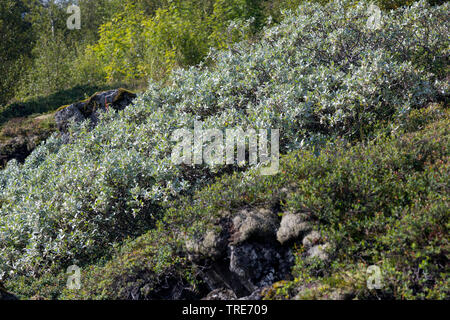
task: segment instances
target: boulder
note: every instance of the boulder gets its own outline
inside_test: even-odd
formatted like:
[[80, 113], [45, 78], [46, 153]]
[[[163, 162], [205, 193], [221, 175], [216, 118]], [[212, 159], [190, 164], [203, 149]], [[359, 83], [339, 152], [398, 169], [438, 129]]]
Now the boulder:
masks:
[[89, 99], [59, 108], [55, 114], [55, 119], [58, 130], [63, 133], [67, 133], [67, 131], [71, 121], [79, 122], [90, 119], [94, 127], [98, 121], [99, 112], [105, 111], [110, 108], [117, 110], [122, 110], [131, 103], [136, 96], [136, 94], [125, 89], [120, 88], [120, 89], [111, 90], [97, 93], [90, 97]]
[[312, 246], [316, 244], [320, 241], [321, 237], [320, 233], [317, 231], [312, 231], [304, 237], [302, 242], [303, 246], [307, 249], [311, 248]]
[[[265, 208], [246, 208], [233, 212], [224, 212], [219, 220], [215, 222], [213, 227], [197, 238], [187, 238], [183, 235], [178, 235], [184, 239], [189, 260], [199, 266], [198, 277], [205, 286], [201, 291], [204, 299], [261, 299], [261, 290], [278, 281], [292, 279], [291, 270], [295, 260], [291, 246], [287, 245], [282, 241], [277, 241], [277, 232], [280, 228], [280, 221], [278, 213], [273, 210]], [[286, 239], [303, 234], [311, 228], [304, 224], [307, 218], [300, 215], [286, 215], [283, 230], [288, 230]], [[295, 224], [292, 231], [290, 227], [291, 223]], [[301, 222], [299, 230], [297, 222]]]
[[304, 220], [302, 216], [298, 214], [287, 213], [283, 215], [280, 225], [280, 227], [277, 232], [277, 239], [281, 244], [285, 244], [302, 236], [311, 229], [310, 224]]
[[55, 121], [57, 125], [58, 130], [62, 132], [67, 132], [69, 126], [71, 122], [71, 121], [76, 122], [80, 122], [85, 120], [86, 119], [78, 108], [82, 103], [75, 103], [57, 111], [55, 114]]
[[290, 270], [294, 262], [294, 257], [290, 249], [281, 246], [275, 241], [271, 242], [269, 241], [264, 243], [256, 242], [247, 242], [243, 244], [235, 246], [230, 246], [230, 257], [229, 268], [231, 272], [238, 276], [243, 286], [251, 293], [261, 288], [269, 286], [274, 282], [286, 279], [290, 277]]
[[202, 240], [186, 239], [185, 244], [188, 255], [189, 260], [194, 261], [198, 261], [206, 258], [211, 259], [216, 259], [223, 255], [226, 248], [226, 239], [223, 235], [211, 230], [206, 233]]
[[238, 212], [232, 220], [233, 224], [232, 241], [235, 244], [239, 244], [252, 238], [261, 239], [275, 238], [276, 231], [279, 225], [278, 216], [268, 209], [262, 208], [258, 209], [248, 210], [245, 209]]
[[328, 248], [329, 250], [330, 246], [329, 244], [325, 244], [323, 245], [316, 245], [310, 248], [307, 252], [308, 258], [310, 259], [314, 258], [318, 259], [322, 261], [325, 261], [329, 259]]

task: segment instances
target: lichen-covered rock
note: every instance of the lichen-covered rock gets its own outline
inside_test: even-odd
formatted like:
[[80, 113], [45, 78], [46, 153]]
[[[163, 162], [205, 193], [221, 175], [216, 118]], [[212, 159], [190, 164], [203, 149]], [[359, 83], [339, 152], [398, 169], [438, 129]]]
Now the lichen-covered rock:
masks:
[[277, 232], [277, 240], [282, 244], [286, 243], [292, 240], [299, 238], [311, 229], [310, 224], [304, 220], [302, 216], [298, 214], [286, 213], [288, 214], [283, 215], [280, 225], [280, 227]]
[[212, 259], [216, 259], [225, 253], [226, 241], [224, 235], [212, 230], [206, 233], [204, 237], [200, 240], [186, 239], [185, 244], [188, 255], [188, 258], [192, 261], [200, 260], [205, 258]]
[[306, 235], [303, 239], [302, 243], [305, 248], [308, 249], [319, 242], [321, 238], [321, 236], [319, 232], [314, 230]]
[[310, 248], [307, 252], [307, 253], [309, 259], [316, 258], [322, 261], [325, 261], [329, 259], [329, 256], [328, 251], [330, 247], [329, 243], [321, 245], [316, 245]]
[[122, 110], [131, 103], [136, 96], [136, 94], [125, 89], [118, 89], [101, 92], [95, 94], [85, 101], [77, 102], [73, 104], [59, 108], [55, 114], [55, 119], [58, 130], [66, 134], [71, 121], [79, 122], [90, 119], [94, 126], [98, 121], [98, 112], [104, 111], [110, 108], [117, 110]]
[[249, 211], [244, 209], [238, 212], [232, 220], [234, 231], [232, 235], [232, 241], [234, 244], [238, 244], [250, 239], [251, 238], [275, 238], [276, 231], [279, 225], [278, 216], [268, 209], [262, 208]]

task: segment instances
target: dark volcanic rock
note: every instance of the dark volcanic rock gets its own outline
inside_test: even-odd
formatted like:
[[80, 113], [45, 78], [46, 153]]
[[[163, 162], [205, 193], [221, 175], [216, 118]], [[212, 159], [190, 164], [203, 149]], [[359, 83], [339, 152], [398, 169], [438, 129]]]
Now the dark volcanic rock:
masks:
[[[231, 290], [237, 298], [242, 298], [247, 297], [252, 300], [257, 299], [262, 288], [269, 286], [274, 282], [285, 279], [291, 279], [290, 270], [294, 262], [294, 257], [289, 247], [284, 247], [277, 242], [268, 238], [268, 242], [254, 241], [247, 242], [237, 245], [230, 244], [226, 251], [226, 255], [219, 259], [215, 260], [207, 260], [205, 263], [195, 262], [204, 266], [199, 274], [199, 277], [207, 287], [208, 291], [213, 291], [204, 299], [211, 299], [210, 294], [215, 291], [224, 289]], [[233, 295], [226, 295], [230, 300]], [[213, 295], [218, 297], [222, 295]]]
[[306, 213], [283, 213], [280, 222], [280, 215], [275, 209], [261, 208], [244, 208], [233, 213], [225, 211], [221, 214], [221, 218], [215, 222], [215, 227], [206, 232], [199, 238], [184, 239], [189, 260], [199, 268], [198, 278], [202, 281], [203, 287], [200, 294], [207, 300], [218, 299], [228, 300], [232, 299], [255, 300], [261, 299], [262, 292], [277, 282], [292, 279], [291, 269], [295, 261], [292, 251], [292, 244], [304, 242], [306, 250], [303, 259], [329, 260], [328, 252], [331, 246], [317, 231], [313, 231], [312, 222]]
[[231, 254], [229, 267], [231, 272], [235, 273], [250, 293], [260, 288], [268, 286], [277, 281], [285, 279], [289, 277], [291, 267], [295, 261], [290, 249], [283, 247], [275, 242], [269, 242], [263, 243], [253, 242], [244, 244], [237, 246], [231, 246]]
[[225, 214], [226, 218], [222, 218], [220, 223], [221, 231], [209, 231], [200, 239], [190, 239], [185, 242], [189, 259], [196, 265], [200, 266], [199, 278], [204, 284], [205, 299], [248, 299], [252, 300], [260, 299], [261, 290], [277, 281], [291, 279], [290, 270], [294, 262], [294, 257], [289, 246], [284, 245], [277, 241], [277, 231], [280, 225], [278, 214], [269, 209], [263, 208], [241, 209], [233, 214]]

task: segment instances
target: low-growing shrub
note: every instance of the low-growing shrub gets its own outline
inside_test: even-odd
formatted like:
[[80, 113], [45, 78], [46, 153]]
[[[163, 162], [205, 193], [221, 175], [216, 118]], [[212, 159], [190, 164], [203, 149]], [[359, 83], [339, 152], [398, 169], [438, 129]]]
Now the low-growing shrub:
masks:
[[[317, 4], [302, 5], [296, 12], [289, 13], [280, 25], [266, 30], [263, 39], [257, 43], [242, 42], [229, 51], [213, 51], [209, 57], [212, 67], [200, 66], [175, 72], [168, 87], [151, 82], [147, 91], [136, 100], [134, 105], [118, 113], [110, 112], [102, 115], [100, 124], [93, 129], [88, 123], [74, 125], [68, 145], [55, 135], [33, 152], [22, 166], [13, 161], [0, 174], [0, 269], [4, 278], [19, 275], [38, 275], [56, 265], [64, 267], [76, 259], [82, 263], [90, 263], [104, 255], [113, 244], [151, 229], [161, 217], [161, 205], [172, 198], [191, 191], [208, 181], [224, 168], [209, 169], [203, 166], [193, 169], [194, 173], [190, 179], [185, 169], [172, 163], [170, 157], [173, 146], [170, 135], [178, 128], [192, 129], [195, 120], [202, 120], [205, 128], [280, 128], [280, 148], [283, 153], [308, 146], [319, 145], [334, 137], [349, 141], [370, 138], [381, 119], [402, 123], [410, 111], [449, 93], [442, 75], [447, 56], [448, 41], [447, 4], [433, 8], [423, 2], [382, 15], [383, 24], [380, 30], [367, 29], [367, 4], [361, 3], [349, 8], [348, 2], [336, 2], [323, 7]], [[360, 209], [353, 201], [370, 197], [369, 187], [377, 181], [375, 176], [360, 186], [362, 194], [351, 195], [355, 188], [350, 181], [342, 182], [340, 175], [352, 173], [352, 159], [347, 158], [340, 170], [329, 174], [306, 160], [301, 166], [310, 165], [310, 184], [320, 189], [322, 179], [327, 178], [336, 192], [323, 199], [312, 193], [307, 201], [312, 206], [323, 205], [324, 210], [318, 218], [333, 224], [345, 210], [350, 210], [349, 220], [358, 216]], [[406, 203], [399, 186], [386, 184], [379, 187], [388, 194], [381, 197], [383, 210], [396, 210]], [[383, 198], [398, 191], [401, 197], [398, 203]], [[425, 164], [414, 160], [410, 165], [419, 169]], [[321, 156], [314, 162], [335, 161]], [[371, 172], [370, 161], [361, 168]], [[347, 201], [334, 203], [341, 195]], [[389, 179], [396, 180], [395, 174], [389, 173]], [[378, 205], [369, 201], [366, 208]]]
[[[271, 299], [301, 298], [306, 299], [349, 297], [364, 299], [381, 298], [412, 299], [448, 299], [448, 273], [446, 269], [449, 245], [447, 237], [449, 216], [447, 195], [450, 187], [446, 178], [448, 174], [449, 117], [447, 111], [440, 119], [423, 119], [425, 126], [415, 133], [416, 128], [391, 133], [387, 137], [383, 132], [377, 141], [348, 145], [338, 142], [329, 144], [318, 153], [311, 149], [292, 152], [281, 158], [281, 173], [275, 176], [263, 177], [255, 170], [227, 175], [200, 189], [191, 196], [182, 197], [167, 204], [165, 215], [156, 229], [121, 246], [108, 263], [85, 268], [83, 272], [84, 285], [80, 291], [68, 290], [60, 291], [61, 297], [83, 299], [140, 299], [174, 297], [173, 290], [184, 288], [195, 298], [201, 284], [194, 280], [201, 267], [190, 263], [186, 256], [184, 239], [200, 236], [214, 229], [224, 210], [234, 212], [244, 208], [271, 208], [277, 204], [279, 212], [294, 212], [304, 214], [317, 223], [316, 227], [332, 246], [331, 260], [323, 262], [305, 260], [305, 249], [300, 241], [291, 245], [297, 258], [292, 273], [294, 280], [278, 282], [264, 291], [265, 297]], [[371, 265], [381, 266], [383, 288], [376, 290], [367, 289], [367, 268]], [[416, 117], [407, 121], [417, 121]]]

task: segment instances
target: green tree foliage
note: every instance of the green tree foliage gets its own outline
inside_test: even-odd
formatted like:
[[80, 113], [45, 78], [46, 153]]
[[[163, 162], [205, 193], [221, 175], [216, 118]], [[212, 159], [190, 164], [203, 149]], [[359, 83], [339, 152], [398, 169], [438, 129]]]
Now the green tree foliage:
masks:
[[0, 91], [0, 105], [6, 102], [15, 95], [15, 86], [28, 62], [32, 40], [33, 38], [30, 32], [31, 26], [26, 20], [25, 16], [28, 12], [26, 5], [23, 1], [11, 0], [1, 0], [0, 3]]
[[[225, 42], [228, 46], [232, 43], [240, 40], [244, 37], [246, 32], [250, 36], [261, 30], [265, 22], [266, 14], [263, 10], [263, 4], [271, 1], [245, 0], [234, 0], [230, 1], [222, 0], [217, 0], [214, 4], [214, 10], [211, 19], [211, 26], [212, 32], [211, 37], [214, 41], [213, 43], [216, 48], [223, 48]], [[240, 23], [234, 30], [230, 30], [230, 23], [232, 21]], [[247, 26], [251, 28], [245, 28], [242, 30], [236, 30], [236, 29], [241, 28], [245, 25], [245, 22], [251, 20], [251, 23]]]
[[29, 12], [27, 19], [32, 25], [32, 31], [36, 40], [31, 52], [33, 57], [31, 66], [23, 75], [18, 86], [17, 97], [21, 98], [34, 97], [41, 95], [47, 95], [79, 85], [92, 85], [104, 83], [104, 75], [101, 69], [95, 67], [99, 62], [90, 55], [85, 53], [86, 47], [98, 40], [98, 27], [109, 20], [113, 12], [119, 9], [119, 4], [115, 1], [102, 0], [96, 1], [80, 0], [76, 3], [80, 6], [82, 28], [78, 30], [68, 30], [66, 23], [68, 17], [67, 8], [74, 2], [66, 0], [64, 1], [33, 1], [28, 4]]
[[195, 1], [173, 0], [166, 3], [161, 2], [161, 6], [154, 11], [152, 15], [148, 15], [149, 10], [144, 10], [141, 2], [137, 4], [125, 3], [125, 12], [120, 12], [110, 21], [101, 26], [99, 31], [100, 39], [91, 49], [102, 62], [103, 70], [108, 74], [108, 80], [147, 77], [159, 79], [165, 76], [176, 67], [187, 67], [197, 64], [203, 60], [211, 47], [226, 48], [232, 43], [250, 37], [262, 29], [266, 18], [263, 4], [268, 1], [242, 0], [225, 1], [221, 0], [199, 0]]
[[[14, 20], [16, 25], [30, 23], [32, 29], [27, 34], [30, 38], [38, 40], [34, 43], [28, 42], [26, 46], [29, 51], [17, 58], [5, 52], [4, 57], [12, 56], [1, 66], [9, 76], [1, 80], [5, 87], [2, 99], [6, 101], [15, 95], [17, 99], [49, 94], [78, 85], [101, 85], [109, 82], [154, 79], [166, 79], [174, 68], [192, 66], [204, 60], [211, 47], [223, 49], [240, 40], [254, 38], [268, 22], [280, 23], [283, 9], [294, 9], [305, 0], [188, 0], [79, 0], [74, 2], [70, 0], [22, 0], [17, 2], [2, 0], [6, 4], [16, 3], [15, 8], [22, 7], [15, 14], [21, 10], [26, 12], [26, 16]], [[81, 10], [81, 30], [68, 30], [66, 26], [68, 4], [78, 4]], [[392, 9], [412, 2], [412, 0], [379, 1], [374, 2], [384, 9]], [[23, 33], [20, 28], [10, 33], [2, 33], [24, 42]], [[328, 0], [314, 0], [315, 3], [326, 3]], [[430, 0], [434, 4], [442, 1]], [[30, 64], [27, 57], [31, 55]]]
[[47, 95], [60, 90], [66, 89], [72, 82], [71, 62], [75, 57], [74, 53], [70, 51], [63, 36], [59, 31], [55, 31], [53, 36], [42, 35], [37, 39], [37, 43], [32, 52], [35, 57], [32, 68], [26, 74], [22, 79], [21, 91], [18, 93], [22, 96], [26, 96]]
[[93, 46], [88, 49], [87, 54], [95, 53], [110, 81], [120, 78], [129, 79], [142, 77], [142, 57], [144, 54], [143, 47], [144, 45], [142, 21], [144, 20], [144, 13], [132, 4], [126, 4], [124, 11], [117, 14], [108, 22], [102, 25], [99, 29], [100, 40]]

